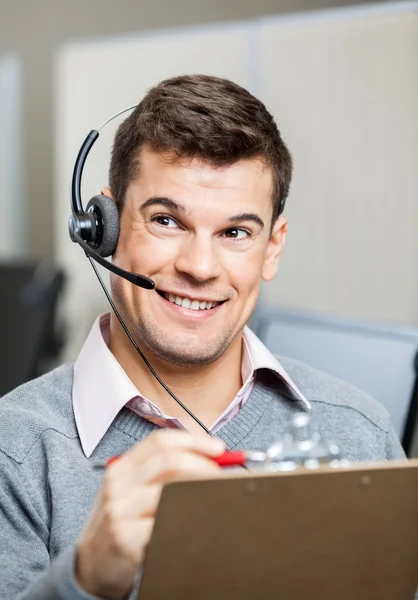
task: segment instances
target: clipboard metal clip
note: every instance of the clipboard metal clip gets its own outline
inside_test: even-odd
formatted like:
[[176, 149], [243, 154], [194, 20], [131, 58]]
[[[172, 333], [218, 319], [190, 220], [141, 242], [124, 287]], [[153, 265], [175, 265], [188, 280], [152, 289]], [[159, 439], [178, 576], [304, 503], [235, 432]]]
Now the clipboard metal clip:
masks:
[[310, 413], [297, 413], [292, 418], [291, 422], [282, 439], [269, 448], [265, 453], [261, 452], [249, 453], [249, 459], [263, 466], [265, 470], [274, 471], [292, 471], [300, 467], [312, 470], [318, 469], [321, 465], [326, 464], [332, 468], [346, 467], [351, 463], [343, 459], [337, 443], [326, 441], [320, 433], [318, 428], [313, 425]]

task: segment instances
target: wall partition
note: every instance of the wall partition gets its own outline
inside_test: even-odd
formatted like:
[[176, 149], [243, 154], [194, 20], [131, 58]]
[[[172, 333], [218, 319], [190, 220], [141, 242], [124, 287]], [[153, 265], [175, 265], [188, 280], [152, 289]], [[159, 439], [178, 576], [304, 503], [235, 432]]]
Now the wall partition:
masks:
[[25, 237], [25, 217], [23, 209], [24, 177], [22, 146], [22, 115], [21, 96], [22, 92], [21, 77], [21, 65], [17, 56], [11, 54], [0, 57], [0, 260], [14, 258], [19, 258], [25, 255], [27, 248]]

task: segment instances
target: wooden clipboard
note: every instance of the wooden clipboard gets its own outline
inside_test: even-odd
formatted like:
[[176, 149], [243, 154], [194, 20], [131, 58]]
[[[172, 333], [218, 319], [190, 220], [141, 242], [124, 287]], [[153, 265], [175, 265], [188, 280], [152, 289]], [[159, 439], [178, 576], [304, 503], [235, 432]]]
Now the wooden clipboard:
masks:
[[358, 466], [336, 470], [324, 467], [316, 472], [301, 470], [290, 473], [233, 473], [219, 479], [168, 484], [163, 490], [153, 533], [147, 553], [138, 600], [304, 600], [413, 600], [418, 581], [418, 460]]

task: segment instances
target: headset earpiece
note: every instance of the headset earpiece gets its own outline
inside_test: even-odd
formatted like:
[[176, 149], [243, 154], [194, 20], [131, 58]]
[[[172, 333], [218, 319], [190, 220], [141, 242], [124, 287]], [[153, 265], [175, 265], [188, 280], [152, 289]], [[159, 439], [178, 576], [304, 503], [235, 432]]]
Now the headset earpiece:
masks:
[[113, 255], [116, 249], [119, 235], [119, 213], [115, 203], [109, 196], [103, 195], [97, 195], [90, 200], [87, 206], [87, 213], [94, 215], [95, 229], [89, 243], [101, 257], [106, 257]]

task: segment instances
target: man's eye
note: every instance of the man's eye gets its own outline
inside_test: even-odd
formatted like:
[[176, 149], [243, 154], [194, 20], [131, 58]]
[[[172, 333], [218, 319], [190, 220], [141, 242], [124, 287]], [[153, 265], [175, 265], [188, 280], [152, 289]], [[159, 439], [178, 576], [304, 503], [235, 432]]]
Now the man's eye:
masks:
[[225, 231], [225, 235], [226, 237], [231, 239], [242, 240], [247, 238], [251, 235], [247, 231], [242, 229], [237, 228], [233, 228]]
[[158, 215], [154, 217], [153, 216], [152, 221], [153, 221], [164, 227], [170, 228], [174, 228], [178, 226], [176, 221], [172, 218], [169, 217], [165, 215]]

